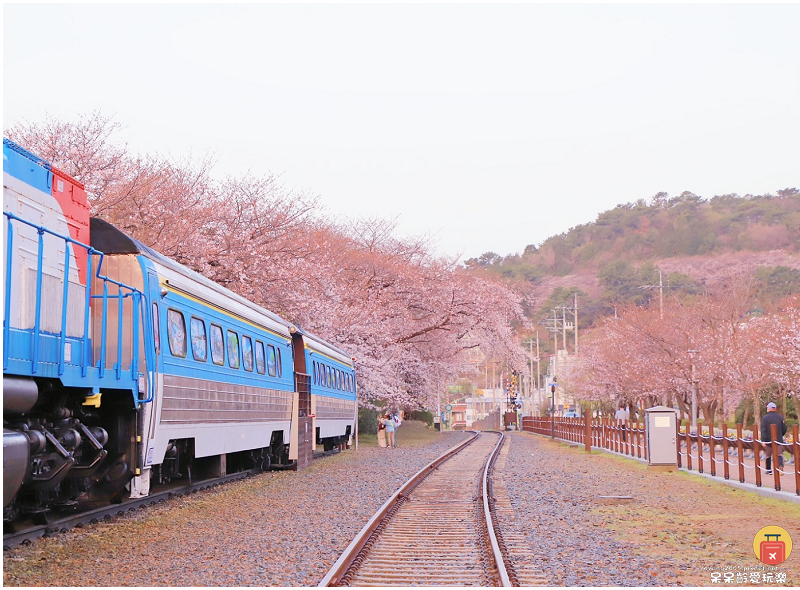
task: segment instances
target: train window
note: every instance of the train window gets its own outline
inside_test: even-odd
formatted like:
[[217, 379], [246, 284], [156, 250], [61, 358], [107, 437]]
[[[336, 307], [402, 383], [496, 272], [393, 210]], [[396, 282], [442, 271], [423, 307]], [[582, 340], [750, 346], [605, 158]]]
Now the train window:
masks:
[[331, 369], [330, 367], [326, 366], [326, 385], [331, 388], [333, 387], [333, 381]]
[[282, 364], [281, 351], [279, 347], [277, 350], [277, 375], [279, 378], [282, 377]]
[[243, 367], [245, 371], [253, 372], [253, 350], [252, 341], [250, 337], [242, 335], [242, 353]]
[[224, 348], [223, 333], [222, 329], [219, 325], [211, 324], [210, 329], [210, 342], [212, 362], [217, 365], [224, 365]]
[[159, 312], [157, 303], [153, 303], [153, 330], [154, 342], [157, 355], [160, 350], [160, 323]]
[[207, 341], [205, 324], [200, 318], [192, 317], [190, 321], [191, 343], [194, 360], [205, 362], [207, 359]]
[[343, 389], [342, 380], [342, 375], [341, 371], [337, 369], [337, 387], [340, 391], [341, 390]]
[[185, 320], [182, 313], [173, 309], [168, 309], [168, 338], [170, 350], [173, 355], [178, 357], [185, 358], [187, 353], [186, 330]]
[[267, 349], [267, 362], [268, 374], [273, 377], [277, 375], [277, 365], [276, 350], [274, 346], [268, 344]]
[[227, 333], [227, 340], [228, 362], [230, 367], [236, 369], [240, 368], [239, 347], [239, 338], [237, 333], [229, 330]]
[[265, 354], [264, 349], [264, 344], [260, 341], [256, 341], [255, 354], [256, 365], [256, 369], [259, 374], [265, 374], [266, 370]]

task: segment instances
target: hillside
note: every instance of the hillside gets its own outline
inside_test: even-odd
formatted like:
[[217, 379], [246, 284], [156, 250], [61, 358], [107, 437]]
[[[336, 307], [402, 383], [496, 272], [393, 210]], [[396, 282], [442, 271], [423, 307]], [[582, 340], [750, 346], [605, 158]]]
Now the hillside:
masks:
[[743, 272], [753, 276], [756, 305], [761, 308], [770, 307], [789, 295], [800, 294], [800, 191], [791, 187], [773, 195], [749, 196], [725, 195], [707, 200], [688, 192], [672, 199], [660, 192], [648, 203], [643, 200], [618, 206], [599, 215], [596, 221], [575, 227], [562, 234], [550, 237], [540, 244], [528, 246], [523, 254], [503, 257], [491, 252], [467, 261], [465, 266], [509, 279], [527, 292], [529, 317], [540, 319], [549, 315], [553, 306], [572, 305], [573, 295], [577, 291], [581, 310], [580, 327], [587, 327], [600, 317], [612, 314], [615, 306], [624, 303], [643, 305], [658, 297], [659, 270], [664, 296], [692, 296], [702, 293], [733, 272]]

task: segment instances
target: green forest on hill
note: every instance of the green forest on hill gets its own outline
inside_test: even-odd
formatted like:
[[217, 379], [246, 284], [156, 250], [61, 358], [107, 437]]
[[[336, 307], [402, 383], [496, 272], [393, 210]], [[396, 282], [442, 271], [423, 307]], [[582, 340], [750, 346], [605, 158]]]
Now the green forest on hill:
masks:
[[760, 265], [754, 270], [753, 289], [757, 307], [771, 307], [789, 295], [800, 294], [800, 190], [788, 187], [774, 194], [740, 196], [732, 194], [705, 199], [688, 191], [674, 198], [659, 192], [648, 203], [643, 199], [601, 213], [596, 221], [577, 226], [564, 233], [550, 237], [540, 244], [527, 246], [523, 254], [502, 256], [491, 251], [466, 261], [464, 266], [508, 279], [513, 283], [535, 285], [549, 278], [576, 275], [595, 277], [602, 294], [593, 297], [567, 282], [553, 290], [544, 303], [528, 311], [531, 317], [544, 318], [555, 306], [570, 305], [574, 294], [578, 293], [584, 313], [580, 325], [589, 325], [599, 317], [612, 314], [615, 306], [621, 304], [646, 305], [659, 294], [659, 279], [665, 293], [693, 297], [705, 292], [705, 277], [677, 272], [659, 274], [659, 263], [666, 259], [701, 259], [723, 261], [733, 253], [781, 251], [798, 258], [798, 265]]

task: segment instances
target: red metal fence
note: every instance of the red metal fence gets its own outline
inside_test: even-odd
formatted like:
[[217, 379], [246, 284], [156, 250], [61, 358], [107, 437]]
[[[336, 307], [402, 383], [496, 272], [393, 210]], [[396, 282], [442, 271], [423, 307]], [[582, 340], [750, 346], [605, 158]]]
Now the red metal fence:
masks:
[[[750, 483], [760, 487], [764, 484], [774, 486], [775, 491], [785, 490], [800, 495], [800, 439], [797, 425], [793, 425], [788, 442], [765, 442], [745, 436], [741, 425], [737, 425], [735, 436], [730, 434], [727, 427], [716, 431], [698, 422], [698, 433], [690, 432], [689, 424], [678, 422], [676, 426], [676, 460], [679, 467], [729, 479], [733, 478], [742, 483]], [[601, 448], [628, 456], [648, 460], [645, 423], [632, 421], [620, 422], [610, 419], [523, 417], [521, 430], [582, 444], [587, 448]], [[761, 460], [770, 456], [772, 469], [768, 472]], [[784, 465], [779, 467], [779, 455], [791, 455]], [[777, 439], [773, 424], [772, 440]]]

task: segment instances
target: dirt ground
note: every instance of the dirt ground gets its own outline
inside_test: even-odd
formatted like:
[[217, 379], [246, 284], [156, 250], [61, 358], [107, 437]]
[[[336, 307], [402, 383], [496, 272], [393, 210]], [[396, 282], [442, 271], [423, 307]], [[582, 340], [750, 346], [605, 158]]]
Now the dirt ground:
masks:
[[[545, 469], [545, 457], [556, 451], [565, 473], [549, 474], [565, 483], [568, 477], [572, 487], [587, 490], [579, 501], [588, 511], [586, 526], [599, 526], [624, 547], [619, 558], [619, 567], [624, 568], [626, 563], [652, 564], [652, 575], [660, 580], [661, 586], [740, 586], [767, 587], [800, 585], [800, 546], [794, 548], [787, 560], [778, 566], [766, 566], [757, 559], [753, 547], [757, 533], [764, 527], [772, 525], [784, 528], [795, 542], [800, 543], [800, 504], [784, 500], [769, 498], [686, 472], [657, 472], [642, 462], [598, 451], [587, 455], [583, 449], [524, 432], [521, 437], [532, 437], [538, 454], [540, 468]], [[620, 500], [607, 504], [597, 499], [601, 495], [633, 496], [631, 500]]]

